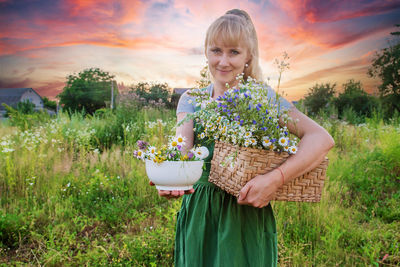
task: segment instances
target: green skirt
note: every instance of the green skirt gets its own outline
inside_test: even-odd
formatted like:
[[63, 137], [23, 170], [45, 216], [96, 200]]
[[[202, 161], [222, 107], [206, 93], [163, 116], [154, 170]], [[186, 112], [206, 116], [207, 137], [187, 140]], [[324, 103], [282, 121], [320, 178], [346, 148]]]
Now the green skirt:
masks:
[[183, 197], [181, 209], [178, 214], [177, 221], [175, 245], [175, 266], [205, 266], [209, 267], [216, 266], [243, 267], [247, 266], [256, 267], [277, 266], [277, 242], [276, 225], [271, 205], [260, 209], [249, 206], [237, 204], [237, 199], [207, 181], [209, 173], [207, 169], [198, 183], [194, 185], [195, 193]]

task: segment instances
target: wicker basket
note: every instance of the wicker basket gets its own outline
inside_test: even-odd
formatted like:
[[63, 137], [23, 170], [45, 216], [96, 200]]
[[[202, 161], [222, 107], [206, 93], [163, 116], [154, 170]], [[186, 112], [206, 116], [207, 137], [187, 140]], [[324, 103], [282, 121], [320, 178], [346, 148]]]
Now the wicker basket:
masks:
[[[265, 173], [279, 166], [289, 157], [288, 153], [281, 153], [253, 148], [239, 147], [222, 142], [216, 141], [214, 151], [213, 158], [211, 162], [211, 168], [209, 180], [225, 191], [237, 197], [242, 187], [251, 179], [257, 175]], [[328, 164], [328, 158], [326, 158], [320, 165], [309, 172], [301, 176], [296, 178], [280, 187], [276, 193], [274, 200], [286, 201], [309, 202], [318, 202], [320, 201]], [[228, 159], [236, 154], [234, 161], [233, 168]]]

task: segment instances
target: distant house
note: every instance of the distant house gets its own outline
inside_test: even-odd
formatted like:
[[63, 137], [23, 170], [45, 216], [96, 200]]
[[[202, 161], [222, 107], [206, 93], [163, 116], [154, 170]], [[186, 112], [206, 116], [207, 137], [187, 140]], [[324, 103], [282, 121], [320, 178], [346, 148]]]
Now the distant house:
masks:
[[177, 94], [181, 95], [188, 90], [192, 89], [190, 88], [174, 88], [173, 90], [173, 94]]
[[4, 103], [12, 107], [16, 107], [19, 102], [27, 101], [28, 100], [34, 104], [35, 104], [35, 110], [38, 110], [43, 109], [44, 105], [43, 104], [43, 100], [41, 97], [34, 89], [30, 88], [0, 88], [0, 116], [4, 115], [6, 111], [3, 105], [2, 104]]
[[191, 88], [174, 88], [173, 91], [171, 98], [171, 101], [172, 105], [176, 107], [179, 101], [180, 96], [185, 92], [188, 90], [193, 89]]

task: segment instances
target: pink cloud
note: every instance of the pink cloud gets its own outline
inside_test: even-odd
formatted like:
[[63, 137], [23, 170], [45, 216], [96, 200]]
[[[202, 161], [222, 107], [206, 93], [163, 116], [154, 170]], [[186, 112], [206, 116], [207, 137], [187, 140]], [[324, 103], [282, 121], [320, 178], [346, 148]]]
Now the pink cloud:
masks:
[[99, 23], [103, 22], [119, 24], [123, 24], [131, 22], [139, 23], [143, 17], [144, 12], [150, 3], [150, 2], [145, 3], [141, 1], [135, 0], [132, 1], [128, 0], [119, 0], [115, 1], [103, 0], [66, 0], [65, 3], [65, 7], [69, 12], [69, 16], [76, 17], [89, 17], [93, 19], [98, 21]]
[[333, 1], [305, 0], [275, 0], [273, 2], [284, 10], [292, 17], [297, 20], [304, 20], [310, 23], [321, 22], [330, 22], [361, 17], [382, 14], [393, 10], [400, 7], [400, 2], [389, 0], [381, 0], [367, 1], [359, 0], [349, 1], [345, 0]]
[[[363, 23], [359, 20], [355, 20], [343, 22], [345, 20], [371, 16], [392, 12], [400, 7], [400, 2], [392, 1], [370, 1], [368, 2], [360, 0], [354, 1], [347, 1], [343, 0], [339, 1], [293, 0], [285, 0], [281, 1], [273, 1], [274, 6], [278, 7], [282, 11], [284, 11], [284, 15], [278, 16], [277, 19], [280, 20], [278, 32], [287, 38], [299, 43], [306, 43], [326, 49], [336, 49], [375, 35], [383, 31], [387, 31], [389, 27], [393, 25], [393, 16], [385, 20], [384, 19], [378, 20], [375, 18], [369, 20], [369, 24]], [[375, 19], [376, 23], [370, 23]]]

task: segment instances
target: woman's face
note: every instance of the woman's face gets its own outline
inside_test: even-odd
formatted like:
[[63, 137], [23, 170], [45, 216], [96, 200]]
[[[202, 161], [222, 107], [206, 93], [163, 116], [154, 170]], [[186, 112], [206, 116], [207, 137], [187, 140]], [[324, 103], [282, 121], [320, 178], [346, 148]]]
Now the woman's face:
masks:
[[215, 82], [225, 86], [227, 82], [231, 87], [237, 84], [236, 76], [244, 72], [245, 65], [249, 60], [249, 56], [248, 49], [242, 44], [233, 47], [231, 46], [227, 46], [221, 42], [217, 42], [213, 45], [208, 46], [206, 53], [206, 56], [208, 60], [209, 69], [213, 77]]

